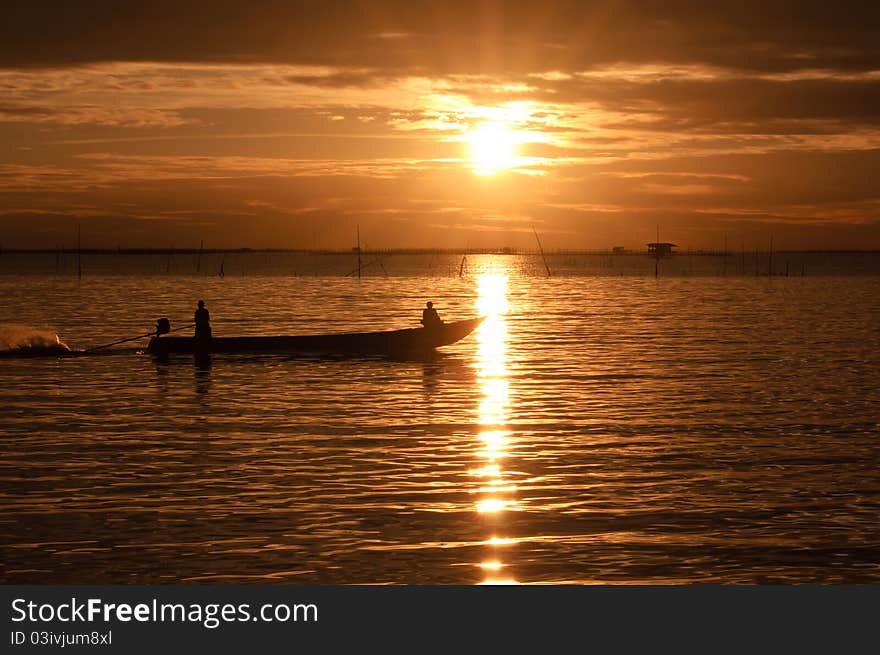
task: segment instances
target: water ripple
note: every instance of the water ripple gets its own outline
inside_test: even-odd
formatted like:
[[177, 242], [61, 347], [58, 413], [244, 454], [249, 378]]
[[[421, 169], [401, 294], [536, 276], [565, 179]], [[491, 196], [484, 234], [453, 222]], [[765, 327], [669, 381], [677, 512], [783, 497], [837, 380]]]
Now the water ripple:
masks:
[[[875, 376], [880, 367], [877, 278], [698, 278], [654, 279], [565, 275], [547, 280], [522, 275], [511, 257], [471, 262], [474, 274], [505, 275], [502, 343], [475, 335], [431, 362], [289, 357], [217, 357], [203, 370], [184, 358], [164, 364], [125, 348], [97, 358], [0, 360], [2, 579], [6, 583], [203, 582], [379, 583], [574, 582], [880, 582], [880, 541], [876, 527], [880, 504], [880, 397]], [[207, 298], [218, 334], [299, 333], [413, 325], [424, 299], [434, 299], [445, 318], [473, 315], [486, 298], [478, 279], [425, 275], [420, 269], [409, 276], [359, 282], [339, 277], [263, 277], [231, 278], [100, 276], [77, 283], [53, 276], [0, 277], [0, 300], [13, 321], [58, 332], [74, 348], [142, 332], [159, 312], [185, 322], [196, 297]]]

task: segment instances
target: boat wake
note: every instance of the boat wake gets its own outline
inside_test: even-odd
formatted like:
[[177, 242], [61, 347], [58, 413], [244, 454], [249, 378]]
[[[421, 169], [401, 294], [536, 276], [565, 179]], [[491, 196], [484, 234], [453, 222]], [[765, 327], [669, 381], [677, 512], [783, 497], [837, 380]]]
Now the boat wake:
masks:
[[8, 324], [0, 324], [0, 357], [54, 356], [71, 354], [71, 349], [53, 332], [22, 325]]

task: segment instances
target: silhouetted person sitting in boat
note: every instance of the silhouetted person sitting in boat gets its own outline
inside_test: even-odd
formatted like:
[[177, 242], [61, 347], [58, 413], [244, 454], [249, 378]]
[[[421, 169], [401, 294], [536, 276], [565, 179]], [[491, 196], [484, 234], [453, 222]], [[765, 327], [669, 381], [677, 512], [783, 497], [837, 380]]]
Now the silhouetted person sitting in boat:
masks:
[[433, 306], [433, 302], [426, 302], [426, 308], [424, 308], [421, 322], [424, 327], [429, 328], [438, 327], [444, 324], [442, 320], [441, 320], [437, 311]]
[[212, 335], [210, 324], [210, 316], [209, 312], [205, 307], [205, 302], [202, 300], [198, 300], [198, 308], [194, 314], [195, 330], [195, 339], [210, 339]]

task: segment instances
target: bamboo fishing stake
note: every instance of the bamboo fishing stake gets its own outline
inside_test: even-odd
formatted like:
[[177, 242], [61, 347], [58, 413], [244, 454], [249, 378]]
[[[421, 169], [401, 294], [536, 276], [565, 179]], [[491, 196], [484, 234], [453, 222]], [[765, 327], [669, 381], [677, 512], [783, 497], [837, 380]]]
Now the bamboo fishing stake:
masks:
[[728, 249], [728, 244], [727, 237], [725, 234], [724, 241], [723, 263], [722, 270], [722, 276], [726, 276]]
[[660, 259], [659, 248], [659, 242], [660, 236], [659, 225], [657, 225], [656, 230], [656, 243], [658, 245], [654, 247], [659, 250], [655, 250], [655, 278], [659, 278], [659, 263]]
[[552, 275], [548, 264], [537, 232], [533, 226], [533, 232], [537, 241], [539, 249], [548, 277], [551, 277]]

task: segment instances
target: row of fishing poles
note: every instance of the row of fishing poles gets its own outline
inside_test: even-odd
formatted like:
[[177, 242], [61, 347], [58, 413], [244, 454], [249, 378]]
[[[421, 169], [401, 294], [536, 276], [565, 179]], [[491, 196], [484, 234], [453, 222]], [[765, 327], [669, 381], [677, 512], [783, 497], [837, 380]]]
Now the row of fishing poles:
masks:
[[[377, 265], [381, 268], [384, 275], [388, 278], [388, 273], [380, 255], [365, 264], [362, 260], [361, 235], [361, 227], [357, 225], [357, 250], [358, 263], [356, 268], [345, 275], [346, 278], [356, 275], [360, 280], [362, 272], [371, 266]], [[76, 275], [78, 279], [82, 279], [82, 225], [76, 224]], [[532, 231], [538, 244], [538, 250], [541, 254], [541, 258], [548, 277], [552, 276], [549, 265], [537, 231], [533, 226]], [[199, 248], [196, 260], [196, 273], [202, 272], [202, 254], [205, 248], [204, 240], [199, 243]], [[458, 273], [459, 277], [464, 277], [464, 271], [468, 256], [463, 254]], [[220, 263], [219, 277], [226, 277], [225, 263], [226, 259], [225, 254]], [[168, 262], [165, 267], [165, 272], [170, 274], [173, 252], [169, 249], [168, 256]], [[58, 260], [59, 252], [56, 250], [55, 259], [56, 272], [59, 264]]]
[[[382, 256], [378, 256], [367, 264], [362, 264], [359, 225], [357, 231], [357, 243], [356, 250], [358, 258], [358, 267], [345, 276], [350, 277], [356, 274], [359, 279], [361, 278], [361, 272], [374, 264], [379, 264], [386, 278], [388, 274], [382, 262]], [[539, 251], [548, 277], [552, 276], [540, 239], [537, 232], [533, 226], [533, 232], [537, 242]], [[462, 258], [459, 268], [459, 278], [464, 277], [467, 260], [467, 253]]]

